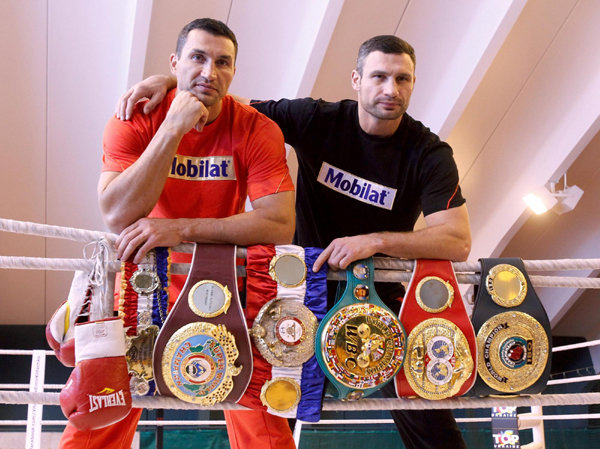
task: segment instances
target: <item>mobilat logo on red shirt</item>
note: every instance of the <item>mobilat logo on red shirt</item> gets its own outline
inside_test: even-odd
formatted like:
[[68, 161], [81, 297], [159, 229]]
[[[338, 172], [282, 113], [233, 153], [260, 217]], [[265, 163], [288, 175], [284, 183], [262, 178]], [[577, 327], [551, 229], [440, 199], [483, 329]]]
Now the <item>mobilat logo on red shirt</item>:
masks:
[[168, 177], [178, 179], [195, 181], [212, 180], [236, 180], [236, 175], [232, 156], [193, 157], [176, 154], [172, 163], [170, 172]]
[[365, 203], [381, 208], [392, 209], [397, 190], [373, 182], [363, 178], [358, 177], [350, 173], [333, 166], [324, 161], [318, 176], [318, 181], [328, 187], [340, 193]]

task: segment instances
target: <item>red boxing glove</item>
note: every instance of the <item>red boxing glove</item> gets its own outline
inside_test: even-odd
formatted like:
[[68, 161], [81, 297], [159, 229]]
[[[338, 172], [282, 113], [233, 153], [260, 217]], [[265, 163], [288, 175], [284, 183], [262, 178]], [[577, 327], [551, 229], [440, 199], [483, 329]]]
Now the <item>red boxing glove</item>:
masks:
[[118, 318], [103, 320], [79, 324], [75, 325], [75, 337], [76, 365], [65, 387], [60, 394], [61, 409], [71, 425], [80, 430], [93, 430], [108, 426], [121, 420], [127, 416], [132, 406], [129, 375], [125, 355], [125, 337], [122, 320]]

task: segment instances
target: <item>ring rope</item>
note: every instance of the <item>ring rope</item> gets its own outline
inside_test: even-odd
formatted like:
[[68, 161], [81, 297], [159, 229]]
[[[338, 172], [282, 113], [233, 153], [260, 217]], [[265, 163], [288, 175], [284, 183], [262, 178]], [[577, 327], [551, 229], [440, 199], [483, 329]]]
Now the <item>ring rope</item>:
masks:
[[[91, 242], [104, 238], [113, 244], [118, 235], [112, 233], [34, 223], [0, 218], [0, 231], [18, 233], [45, 237], [60, 238], [84, 242]], [[600, 259], [560, 259], [558, 260], [536, 260], [524, 261], [527, 272], [538, 271], [592, 270], [600, 269]], [[387, 257], [374, 257], [375, 269], [413, 271], [414, 261]], [[456, 262], [452, 264], [456, 272], [480, 272], [481, 268], [479, 262]], [[192, 252], [193, 244], [189, 243], [184, 243], [172, 248], [173, 252]], [[242, 255], [238, 252], [238, 257], [243, 258], [246, 254]], [[243, 249], [238, 247], [238, 251]]]
[[[176, 426], [209, 426], [226, 425], [226, 421], [222, 420], [207, 421], [205, 420], [184, 421], [142, 420], [138, 422], [138, 426], [155, 426], [159, 427]], [[523, 421], [554, 420], [563, 420], [600, 419], [600, 414], [569, 414], [565, 415], [550, 415], [530, 416], [518, 415], [518, 420]], [[311, 425], [332, 425], [339, 424], [360, 425], [383, 424], [392, 424], [395, 422], [391, 419], [342, 419], [340, 420], [324, 420], [308, 423]], [[456, 418], [456, 422], [461, 423], [468, 423], [491, 422], [492, 418], [488, 417], [478, 417], [474, 418]], [[56, 426], [60, 425], [64, 426], [69, 422], [66, 420], [44, 420], [40, 422], [42, 426]], [[27, 421], [22, 420], [8, 421], [0, 420], [0, 426], [26, 425]]]
[[[475, 409], [510, 406], [514, 407], [527, 406], [555, 406], [600, 404], [600, 393], [579, 393], [575, 394], [558, 394], [511, 397], [463, 397], [432, 401], [424, 399], [393, 398], [379, 399], [363, 399], [359, 401], [349, 402], [330, 400], [325, 400], [323, 404], [323, 411], [397, 410], [454, 409]], [[155, 397], [132, 397], [132, 404], [134, 408], [193, 410], [247, 410], [247, 408], [237, 404], [224, 402], [208, 407], [182, 401], [176, 398], [153, 396]], [[59, 405], [59, 393], [23, 392], [10, 392], [0, 391], [0, 403], [7, 404], [26, 404]]]
[[[0, 256], [0, 268], [59, 271], [73, 271], [78, 270], [91, 271], [96, 261], [81, 259], [24, 257], [10, 256]], [[542, 276], [529, 276], [534, 287], [554, 287], [600, 289], [600, 278], [574, 277]], [[376, 270], [374, 279], [378, 282], [409, 282], [412, 275], [410, 272], [399, 272], [387, 270]], [[467, 274], [456, 273], [457, 281], [462, 284], [471, 284], [480, 285], [481, 275]], [[188, 274], [191, 264], [176, 263], [171, 266], [171, 274]], [[332, 280], [345, 280], [345, 271], [329, 271], [327, 279]], [[112, 260], [107, 262], [109, 272], [120, 272], [120, 261]], [[237, 266], [238, 276], [245, 276], [245, 267]]]

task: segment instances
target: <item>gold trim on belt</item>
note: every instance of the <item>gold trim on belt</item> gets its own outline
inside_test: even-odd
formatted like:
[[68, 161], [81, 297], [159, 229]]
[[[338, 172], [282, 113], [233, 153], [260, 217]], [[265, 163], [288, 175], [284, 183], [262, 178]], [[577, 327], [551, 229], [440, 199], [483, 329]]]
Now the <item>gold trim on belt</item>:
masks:
[[229, 394], [233, 388], [233, 376], [240, 374], [242, 367], [235, 367], [234, 363], [239, 354], [233, 335], [228, 331], [224, 325], [215, 325], [203, 322], [194, 322], [184, 326], [173, 334], [165, 347], [162, 359], [162, 369], [163, 377], [168, 388], [175, 396], [184, 401], [209, 406], [223, 401]]
[[450, 321], [442, 318], [432, 318], [418, 324], [409, 335], [404, 369], [407, 380], [412, 389], [421, 397], [434, 400], [443, 399], [456, 395], [474, 370], [474, 363], [467, 340], [460, 328]]
[[490, 387], [502, 392], [515, 393], [524, 390], [532, 385], [540, 378], [547, 364], [549, 353], [549, 344], [547, 335], [543, 327], [536, 319], [525, 313], [516, 311], [509, 311], [494, 316], [484, 323], [477, 334], [477, 344], [479, 353], [478, 372], [483, 381]]

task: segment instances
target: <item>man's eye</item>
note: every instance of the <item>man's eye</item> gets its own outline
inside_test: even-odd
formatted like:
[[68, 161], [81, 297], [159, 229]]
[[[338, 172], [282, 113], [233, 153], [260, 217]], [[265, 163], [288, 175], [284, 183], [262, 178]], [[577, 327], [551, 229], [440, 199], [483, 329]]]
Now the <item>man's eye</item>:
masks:
[[216, 63], [220, 66], [226, 67], [229, 66], [229, 62], [226, 60], [220, 60]]
[[204, 56], [202, 55], [192, 55], [191, 58], [193, 61], [202, 61], [204, 60]]

